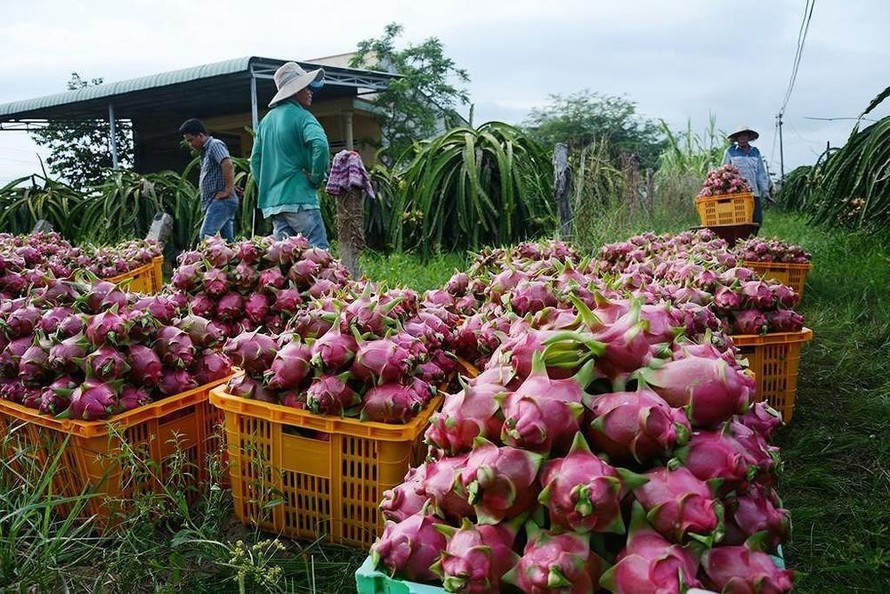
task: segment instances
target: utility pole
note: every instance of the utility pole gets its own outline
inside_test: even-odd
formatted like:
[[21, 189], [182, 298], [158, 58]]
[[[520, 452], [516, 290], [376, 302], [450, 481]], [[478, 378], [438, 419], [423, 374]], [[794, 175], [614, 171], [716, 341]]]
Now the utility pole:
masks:
[[780, 111], [777, 115], [778, 130], [779, 136], [780, 162], [780, 182], [784, 182], [784, 176], [785, 178], [784, 169], [783, 141], [782, 130], [782, 119], [783, 113]]

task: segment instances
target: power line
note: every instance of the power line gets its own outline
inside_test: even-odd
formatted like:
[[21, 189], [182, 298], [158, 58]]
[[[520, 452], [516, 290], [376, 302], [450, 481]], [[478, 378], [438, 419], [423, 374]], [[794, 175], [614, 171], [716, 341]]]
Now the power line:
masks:
[[789, 83], [779, 113], [783, 115], [791, 96], [798, 72], [808, 30], [815, 4], [815, 0], [806, 0], [802, 21], [799, 29], [796, 49]]

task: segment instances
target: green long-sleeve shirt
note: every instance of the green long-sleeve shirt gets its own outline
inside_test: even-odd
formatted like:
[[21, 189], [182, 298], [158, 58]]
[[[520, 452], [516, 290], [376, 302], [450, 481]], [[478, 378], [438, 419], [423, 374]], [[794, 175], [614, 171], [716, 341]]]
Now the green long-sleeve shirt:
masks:
[[257, 129], [251, 156], [251, 169], [258, 185], [258, 204], [266, 217], [283, 210], [283, 206], [318, 207], [317, 188], [323, 184], [330, 165], [330, 149], [324, 130], [316, 118], [305, 108], [291, 99], [280, 103], [270, 110], [260, 123]]

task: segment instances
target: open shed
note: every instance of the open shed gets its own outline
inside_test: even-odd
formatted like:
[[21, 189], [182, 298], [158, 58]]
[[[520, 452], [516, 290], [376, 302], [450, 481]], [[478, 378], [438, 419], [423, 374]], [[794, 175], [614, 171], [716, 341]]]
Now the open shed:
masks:
[[[48, 96], [0, 104], [0, 130], [26, 130], [43, 126], [49, 121], [107, 120], [113, 124], [125, 119], [132, 123], [134, 139], [134, 169], [146, 173], [169, 169], [181, 172], [192, 157], [180, 145], [179, 125], [191, 116], [201, 119], [212, 135], [225, 141], [234, 156], [249, 156], [252, 144], [251, 131], [267, 110], [268, 103], [276, 91], [273, 78], [275, 70], [288, 60], [250, 56], [117, 82], [112, 82]], [[381, 135], [376, 108], [363, 97], [386, 89], [394, 74], [326, 64], [323, 58], [317, 62], [297, 62], [307, 70], [323, 67], [326, 75], [324, 88], [315, 93], [311, 110], [325, 128], [333, 154], [345, 148], [359, 151], [365, 163], [372, 164]], [[113, 161], [117, 162], [116, 147], [111, 146]]]

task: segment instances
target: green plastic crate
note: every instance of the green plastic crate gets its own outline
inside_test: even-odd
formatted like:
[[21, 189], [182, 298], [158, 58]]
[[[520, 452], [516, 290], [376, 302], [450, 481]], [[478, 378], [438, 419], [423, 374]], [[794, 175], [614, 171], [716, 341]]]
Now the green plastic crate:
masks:
[[445, 594], [445, 590], [441, 587], [391, 578], [386, 574], [374, 569], [372, 561], [369, 556], [355, 574], [356, 586], [359, 594]]

